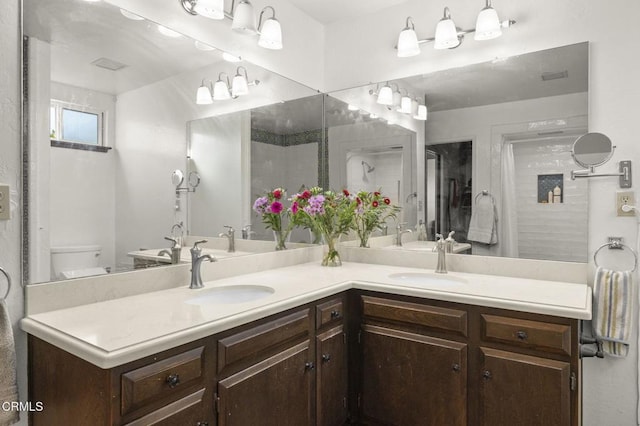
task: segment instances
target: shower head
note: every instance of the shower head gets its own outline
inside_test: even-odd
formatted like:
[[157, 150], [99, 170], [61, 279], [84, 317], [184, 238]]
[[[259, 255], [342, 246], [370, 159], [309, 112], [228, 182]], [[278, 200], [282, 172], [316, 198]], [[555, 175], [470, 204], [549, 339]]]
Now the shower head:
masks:
[[366, 172], [369, 173], [373, 172], [375, 170], [375, 166], [371, 166], [370, 164], [365, 161], [362, 161], [362, 164], [364, 168], [366, 165]]

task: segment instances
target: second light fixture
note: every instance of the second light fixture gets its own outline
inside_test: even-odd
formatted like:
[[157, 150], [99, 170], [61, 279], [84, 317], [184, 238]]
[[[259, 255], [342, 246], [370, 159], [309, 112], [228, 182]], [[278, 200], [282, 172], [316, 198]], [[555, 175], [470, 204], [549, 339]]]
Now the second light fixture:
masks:
[[236, 70], [236, 74], [231, 83], [226, 72], [220, 72], [215, 83], [209, 81], [209, 85], [206, 84], [205, 79], [203, 79], [201, 85], [198, 89], [196, 95], [196, 104], [201, 105], [206, 105], [211, 104], [215, 101], [219, 101], [233, 99], [249, 94], [249, 85], [256, 86], [260, 83], [258, 80], [249, 81], [246, 68], [240, 65]]

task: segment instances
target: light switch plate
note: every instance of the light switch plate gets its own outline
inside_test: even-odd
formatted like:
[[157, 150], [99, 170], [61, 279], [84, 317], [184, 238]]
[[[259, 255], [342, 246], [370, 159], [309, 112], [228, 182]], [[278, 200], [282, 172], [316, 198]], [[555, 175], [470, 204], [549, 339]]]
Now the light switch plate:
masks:
[[4, 184], [0, 184], [0, 220], [10, 220], [10, 189], [9, 185]]

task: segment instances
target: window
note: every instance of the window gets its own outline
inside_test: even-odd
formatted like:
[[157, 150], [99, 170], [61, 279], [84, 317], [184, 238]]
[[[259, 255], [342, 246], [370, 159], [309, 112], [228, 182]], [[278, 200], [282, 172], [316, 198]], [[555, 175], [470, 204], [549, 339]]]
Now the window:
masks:
[[50, 109], [50, 123], [51, 131], [50, 135], [51, 139], [56, 141], [88, 145], [103, 146], [103, 112], [82, 106], [54, 100], [52, 99]]

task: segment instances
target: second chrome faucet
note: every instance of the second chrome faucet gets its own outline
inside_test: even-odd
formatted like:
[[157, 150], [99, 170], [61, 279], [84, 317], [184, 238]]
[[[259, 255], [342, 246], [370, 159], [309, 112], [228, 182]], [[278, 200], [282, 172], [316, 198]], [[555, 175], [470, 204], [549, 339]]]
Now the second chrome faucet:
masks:
[[222, 237], [226, 237], [228, 240], [228, 250], [226, 250], [230, 253], [235, 252], [235, 231], [233, 227], [228, 225], [223, 226], [228, 229], [226, 233], [221, 233], [217, 236]]
[[191, 276], [190, 289], [198, 289], [204, 287], [201, 275], [201, 265], [203, 261], [207, 260], [211, 262], [215, 262], [216, 260], [212, 255], [206, 254], [202, 255], [202, 249], [197, 244], [202, 244], [207, 242], [207, 240], [199, 240], [194, 243], [194, 246], [190, 249], [191, 255], [192, 264], [191, 269]]

